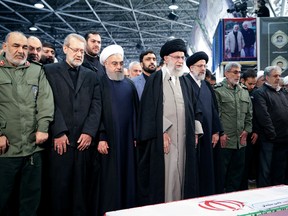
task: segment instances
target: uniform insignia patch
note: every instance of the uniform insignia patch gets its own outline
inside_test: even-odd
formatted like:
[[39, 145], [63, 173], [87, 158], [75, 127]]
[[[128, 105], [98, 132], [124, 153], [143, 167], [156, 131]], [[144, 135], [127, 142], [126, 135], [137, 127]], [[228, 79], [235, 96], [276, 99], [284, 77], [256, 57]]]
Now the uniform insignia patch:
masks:
[[4, 60], [1, 60], [0, 62], [0, 66], [4, 66], [5, 64]]

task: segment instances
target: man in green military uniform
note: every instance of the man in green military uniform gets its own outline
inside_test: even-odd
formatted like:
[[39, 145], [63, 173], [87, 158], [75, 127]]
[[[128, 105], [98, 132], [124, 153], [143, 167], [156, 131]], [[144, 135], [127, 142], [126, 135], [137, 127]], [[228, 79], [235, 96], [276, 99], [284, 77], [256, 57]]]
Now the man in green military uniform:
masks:
[[41, 152], [43, 149], [40, 145], [48, 139], [48, 131], [49, 123], [53, 120], [54, 106], [52, 91], [48, 82], [40, 65], [26, 61], [28, 51], [27, 38], [20, 32], [11, 32], [7, 34], [3, 47], [4, 54], [0, 56], [0, 215], [3, 215], [9, 198], [15, 188], [19, 188], [19, 216], [35, 216], [37, 208], [39, 203], [41, 190]]
[[245, 148], [247, 141], [246, 141], [248, 133], [252, 131], [252, 106], [249, 94], [249, 92], [241, 86], [239, 84], [241, 69], [241, 64], [234, 62], [230, 62], [225, 67], [225, 79], [220, 83], [215, 86], [215, 92], [218, 104], [220, 118], [224, 131], [220, 136], [221, 149], [223, 160], [223, 176], [225, 192], [239, 191], [245, 164]]

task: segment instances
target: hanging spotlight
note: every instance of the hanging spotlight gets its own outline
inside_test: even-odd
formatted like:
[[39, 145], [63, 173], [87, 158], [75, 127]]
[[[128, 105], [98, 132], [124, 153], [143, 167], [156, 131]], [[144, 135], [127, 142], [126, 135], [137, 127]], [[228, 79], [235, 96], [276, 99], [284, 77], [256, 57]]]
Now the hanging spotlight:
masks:
[[37, 1], [34, 5], [35, 7], [40, 9], [44, 8], [44, 4], [40, 1]]
[[178, 9], [178, 5], [176, 4], [175, 0], [172, 0], [172, 3], [169, 7], [169, 9], [174, 10]]
[[136, 48], [140, 50], [143, 50], [144, 48], [142, 44], [140, 43], [142, 42], [140, 42], [136, 44]]
[[179, 16], [172, 11], [172, 12], [169, 13], [168, 17], [169, 19], [174, 21], [178, 20]]

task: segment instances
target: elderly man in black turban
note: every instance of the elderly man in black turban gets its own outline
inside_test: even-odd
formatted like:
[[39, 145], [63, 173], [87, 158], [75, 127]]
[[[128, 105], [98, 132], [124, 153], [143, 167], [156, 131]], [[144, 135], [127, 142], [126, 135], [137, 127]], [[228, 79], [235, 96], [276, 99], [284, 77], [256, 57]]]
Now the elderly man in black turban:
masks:
[[160, 55], [165, 62], [161, 70], [151, 75], [147, 81], [142, 95], [140, 108], [137, 149], [138, 151], [138, 186], [139, 204], [143, 205], [174, 201], [198, 196], [197, 146], [198, 134], [202, 133], [201, 123], [198, 120], [199, 112], [196, 107], [196, 102], [190, 82], [187, 78], [183, 76], [183, 67], [185, 63], [186, 47], [184, 41], [180, 39], [175, 39], [165, 43], [161, 48]]
[[[200, 195], [203, 196], [214, 194], [219, 191], [216, 190], [214, 166], [214, 155], [218, 157], [218, 149], [215, 148], [218, 142], [219, 138], [219, 133], [222, 129], [217, 108], [217, 102], [215, 94], [209, 82], [205, 80], [206, 70], [206, 65], [209, 59], [207, 54], [202, 51], [193, 54], [186, 60], [186, 64], [190, 71], [187, 77], [191, 82], [194, 91], [197, 98], [198, 105], [201, 109], [203, 118], [202, 121], [202, 125], [204, 133], [199, 142], [199, 171]], [[218, 186], [221, 182], [217, 183]], [[215, 151], [213, 154], [213, 149]]]

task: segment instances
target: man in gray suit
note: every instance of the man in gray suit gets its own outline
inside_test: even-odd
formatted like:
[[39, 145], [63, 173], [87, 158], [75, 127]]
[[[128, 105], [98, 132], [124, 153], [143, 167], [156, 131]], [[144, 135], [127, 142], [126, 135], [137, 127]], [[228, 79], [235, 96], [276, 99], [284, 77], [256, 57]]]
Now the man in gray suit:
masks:
[[156, 71], [157, 65], [156, 56], [154, 52], [150, 50], [149, 50], [140, 54], [139, 61], [140, 59], [140, 64], [142, 68], [142, 72], [139, 76], [132, 78], [132, 80], [134, 83], [137, 90], [138, 95], [139, 99], [140, 100], [146, 81], [149, 76]]

